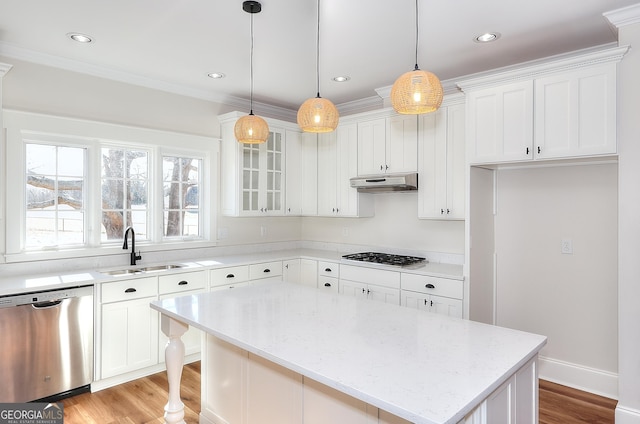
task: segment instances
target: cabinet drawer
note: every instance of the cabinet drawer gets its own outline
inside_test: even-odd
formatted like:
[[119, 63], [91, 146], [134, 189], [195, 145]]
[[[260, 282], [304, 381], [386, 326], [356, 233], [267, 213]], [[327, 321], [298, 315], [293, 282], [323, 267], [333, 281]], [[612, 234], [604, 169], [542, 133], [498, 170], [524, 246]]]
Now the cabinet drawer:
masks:
[[249, 280], [249, 266], [239, 266], [216, 269], [211, 270], [210, 276], [211, 278], [210, 286], [213, 287], [224, 286], [244, 282]]
[[401, 280], [403, 290], [408, 290], [416, 292], [441, 296], [459, 299], [463, 299], [463, 282], [458, 280], [407, 273], [402, 273]]
[[146, 277], [148, 278], [143, 278], [104, 283], [101, 286], [102, 303], [107, 303], [114, 302], [137, 299], [147, 297], [154, 297], [158, 295], [157, 277]]
[[265, 278], [269, 278], [282, 275], [282, 261], [274, 261], [265, 263], [253, 264], [249, 266], [249, 276], [250, 280], [260, 279]]
[[389, 271], [387, 270], [340, 264], [340, 279], [342, 279], [386, 287], [400, 289], [400, 272]]
[[330, 277], [339, 278], [339, 263], [319, 261], [318, 264], [318, 275]]
[[177, 293], [192, 290], [202, 289], [206, 287], [206, 275], [205, 271], [198, 271], [194, 272], [189, 272], [171, 275], [159, 276], [159, 294]]
[[339, 281], [337, 278], [321, 276], [318, 280], [318, 288], [324, 290], [338, 292], [339, 290]]

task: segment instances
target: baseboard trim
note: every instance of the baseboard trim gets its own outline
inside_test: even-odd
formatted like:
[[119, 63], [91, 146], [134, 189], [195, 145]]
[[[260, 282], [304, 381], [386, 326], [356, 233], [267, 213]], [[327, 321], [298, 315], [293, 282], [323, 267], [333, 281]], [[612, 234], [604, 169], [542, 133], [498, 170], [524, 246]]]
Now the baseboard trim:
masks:
[[632, 409], [625, 408], [618, 405], [615, 411], [615, 424], [640, 424], [640, 411]]
[[587, 367], [550, 358], [539, 356], [539, 377], [545, 380], [602, 396], [613, 399], [618, 399], [618, 374]]

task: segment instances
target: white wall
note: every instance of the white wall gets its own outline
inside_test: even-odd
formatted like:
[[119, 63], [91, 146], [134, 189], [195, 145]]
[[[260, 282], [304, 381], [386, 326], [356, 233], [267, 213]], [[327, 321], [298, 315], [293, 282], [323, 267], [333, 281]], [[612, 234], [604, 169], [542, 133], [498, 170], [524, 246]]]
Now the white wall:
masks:
[[[496, 252], [497, 260], [497, 324], [548, 336], [548, 343], [541, 353], [550, 363], [541, 362], [541, 376], [563, 384], [580, 387], [612, 397], [617, 397], [617, 212], [617, 164], [582, 165], [502, 170], [497, 171]], [[561, 254], [562, 239], [571, 239], [574, 254]]]
[[619, 330], [619, 402], [616, 409], [616, 424], [640, 424], [640, 418], [640, 265], [640, 189], [638, 185], [640, 181], [640, 122], [639, 115], [640, 81], [638, 77], [640, 71], [640, 3], [620, 11], [619, 16], [613, 16], [612, 20], [619, 28], [619, 44], [632, 46], [619, 66], [618, 93], [618, 126], [619, 178]]
[[302, 222], [302, 239], [312, 241], [347, 244], [364, 245], [375, 247], [384, 247], [399, 250], [409, 250], [425, 252], [438, 252], [464, 255], [464, 221], [448, 221], [422, 220], [417, 218], [417, 192], [404, 192], [402, 193], [380, 193], [374, 195], [375, 211], [375, 216], [371, 218], [327, 218], [305, 217]]

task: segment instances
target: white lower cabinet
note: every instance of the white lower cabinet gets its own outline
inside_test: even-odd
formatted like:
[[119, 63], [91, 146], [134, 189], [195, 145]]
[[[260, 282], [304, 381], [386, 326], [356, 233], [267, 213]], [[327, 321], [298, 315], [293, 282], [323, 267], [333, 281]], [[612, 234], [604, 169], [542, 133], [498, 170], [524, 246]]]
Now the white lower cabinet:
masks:
[[240, 265], [242, 266], [237, 266], [214, 269], [210, 271], [210, 291], [225, 289], [234, 288], [248, 283], [249, 277], [249, 265]]
[[100, 374], [102, 379], [108, 378], [158, 364], [158, 332], [159, 314], [148, 306], [150, 302], [157, 299], [158, 291], [157, 277], [148, 277], [101, 284], [101, 292], [100, 367]]
[[[207, 292], [207, 278], [206, 271], [196, 271], [170, 275], [161, 276], [158, 278], [159, 292], [159, 299], [161, 300], [183, 296], [189, 296]], [[187, 332], [182, 336], [182, 340], [185, 346], [185, 356], [201, 353], [201, 340], [202, 332], [197, 328], [190, 326]], [[160, 329], [159, 334], [159, 362], [163, 363], [165, 359], [165, 349], [168, 339]]]
[[334, 262], [323, 261], [319, 261], [317, 269], [317, 288], [325, 290], [335, 292], [339, 292], [339, 264]]
[[387, 303], [400, 304], [400, 273], [392, 271], [347, 265], [340, 265], [339, 293], [380, 301]]
[[310, 259], [304, 259], [291, 259], [283, 261], [283, 269], [282, 280], [288, 282], [305, 285], [312, 287], [317, 287], [317, 261]]
[[510, 378], [493, 392], [477, 407], [462, 420], [459, 424], [533, 424], [538, 423], [538, 380], [537, 357], [532, 359], [519, 370]]
[[287, 424], [317, 424], [338, 423], [361, 424], [408, 424], [409, 422], [336, 390], [207, 334], [202, 371], [201, 423], [258, 424], [270, 423]]
[[273, 262], [268, 262], [249, 265], [249, 277], [250, 283], [256, 284], [255, 283], [271, 281], [282, 281], [283, 277], [283, 265], [282, 261], [271, 261]]
[[463, 318], [463, 282], [460, 280], [449, 279], [418, 274], [404, 273], [401, 273], [401, 304], [405, 306], [455, 317]]

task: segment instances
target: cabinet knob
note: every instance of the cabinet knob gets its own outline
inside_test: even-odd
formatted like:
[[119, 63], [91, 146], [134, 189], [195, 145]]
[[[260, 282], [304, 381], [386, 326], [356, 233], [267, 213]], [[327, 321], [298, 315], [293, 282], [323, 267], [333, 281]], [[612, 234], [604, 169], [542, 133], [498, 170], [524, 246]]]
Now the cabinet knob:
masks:
[[444, 214], [444, 209], [441, 209], [441, 215]]
[[449, 213], [450, 215], [450, 210], [449, 209], [446, 210], [448, 215]]
[[323, 271], [328, 272], [332, 272], [331, 268], [325, 268], [325, 270]]
[[228, 275], [227, 273], [226, 278], [235, 278], [235, 275], [231, 273], [229, 274]]
[[184, 280], [180, 281], [178, 284], [179, 286], [188, 285], [188, 282]]
[[331, 283], [327, 282], [325, 284], [324, 282], [324, 287], [331, 287]]
[[125, 290], [125, 293], [133, 293], [137, 291], [135, 288], [129, 288]]
[[336, 211], [337, 214], [339, 212], [339, 208], [336, 208], [335, 212]]
[[434, 289], [436, 287], [433, 284], [429, 283], [425, 285], [425, 287], [430, 289]]

